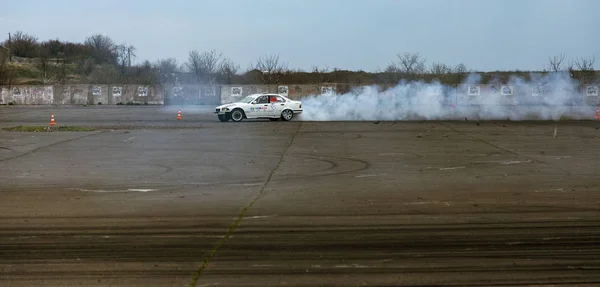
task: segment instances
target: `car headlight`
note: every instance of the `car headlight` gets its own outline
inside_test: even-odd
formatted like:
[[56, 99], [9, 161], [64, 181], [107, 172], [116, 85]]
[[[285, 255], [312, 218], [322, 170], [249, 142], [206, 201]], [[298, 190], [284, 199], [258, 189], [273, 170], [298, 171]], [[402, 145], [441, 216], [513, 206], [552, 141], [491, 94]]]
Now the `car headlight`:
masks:
[[224, 108], [221, 110], [225, 112], [229, 111], [229, 108]]

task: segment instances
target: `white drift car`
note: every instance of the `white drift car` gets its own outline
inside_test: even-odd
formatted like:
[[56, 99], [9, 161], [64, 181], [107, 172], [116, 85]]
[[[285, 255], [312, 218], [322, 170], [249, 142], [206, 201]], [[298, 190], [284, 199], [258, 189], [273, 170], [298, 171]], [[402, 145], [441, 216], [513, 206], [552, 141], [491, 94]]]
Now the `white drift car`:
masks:
[[302, 113], [302, 105], [300, 101], [292, 100], [279, 94], [270, 94], [264, 93], [262, 94], [253, 94], [246, 97], [237, 102], [223, 105], [217, 107], [215, 113], [217, 114], [220, 121], [225, 122], [229, 121], [230, 119], [235, 122], [238, 122], [244, 119], [258, 119], [267, 118], [273, 120], [282, 119], [286, 121], [289, 121], [295, 116], [293, 115]]

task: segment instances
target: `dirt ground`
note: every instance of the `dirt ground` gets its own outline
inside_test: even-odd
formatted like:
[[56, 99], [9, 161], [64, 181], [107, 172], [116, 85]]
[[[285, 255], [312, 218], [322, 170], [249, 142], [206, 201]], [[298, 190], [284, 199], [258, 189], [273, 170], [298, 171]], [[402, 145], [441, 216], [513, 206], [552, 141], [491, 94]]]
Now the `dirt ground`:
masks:
[[1, 107], [0, 126], [47, 125], [53, 112], [58, 125], [105, 126], [93, 132], [46, 132], [38, 133], [0, 132], [0, 286], [501, 286], [598, 286], [600, 282], [600, 121], [540, 122], [417, 122], [272, 122], [268, 121], [218, 122], [210, 107], [182, 108], [183, 120], [176, 121], [177, 107]]

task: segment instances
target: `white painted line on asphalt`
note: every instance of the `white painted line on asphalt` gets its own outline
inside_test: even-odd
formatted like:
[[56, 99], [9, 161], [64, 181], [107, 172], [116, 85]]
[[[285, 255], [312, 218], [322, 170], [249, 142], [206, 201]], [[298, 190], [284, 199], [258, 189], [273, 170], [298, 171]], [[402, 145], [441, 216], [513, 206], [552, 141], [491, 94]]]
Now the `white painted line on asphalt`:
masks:
[[158, 189], [137, 189], [117, 190], [112, 190], [92, 189], [84, 189], [78, 188], [80, 189], [76, 189], [76, 190], [84, 192], [88, 192], [105, 193], [116, 193], [135, 192], [145, 192], [158, 191]]
[[465, 166], [458, 166], [460, 167], [456, 167], [440, 168], [439, 170], [443, 171], [448, 170], [463, 169], [467, 167]]
[[158, 191], [155, 189], [128, 189], [128, 191], [137, 192], [145, 192]]
[[524, 163], [530, 163], [533, 161], [529, 160], [524, 160], [526, 161], [474, 161], [471, 163], [495, 163], [505, 165], [517, 164]]
[[[265, 218], [272, 217], [270, 216], [253, 216], [251, 217], [245, 217], [245, 219], [256, 219]], [[232, 219], [236, 220], [239, 218], [234, 218]]]
[[362, 175], [356, 176], [354, 177], [358, 178], [373, 177], [387, 175], [385, 174], [365, 174], [367, 175]]
[[404, 205], [416, 205], [431, 204], [437, 204], [440, 202], [433, 202], [427, 201], [425, 202], [418, 202], [404, 203]]
[[425, 201], [421, 202], [414, 202], [404, 203], [404, 205], [416, 205], [433, 204], [443, 204], [447, 206], [449, 206], [451, 205], [450, 202], [432, 201]]
[[525, 163], [529, 163], [532, 161], [528, 160], [526, 161], [511, 161], [503, 162], [500, 164], [507, 165], [514, 164]]
[[230, 184], [228, 185], [235, 186], [259, 186], [263, 184], [261, 183], [236, 183], [234, 184]]
[[545, 241], [550, 240], [558, 240], [562, 238], [560, 237], [545, 237], [541, 239]]
[[351, 264], [353, 265], [335, 265], [334, 268], [369, 268], [370, 266], [355, 264]]

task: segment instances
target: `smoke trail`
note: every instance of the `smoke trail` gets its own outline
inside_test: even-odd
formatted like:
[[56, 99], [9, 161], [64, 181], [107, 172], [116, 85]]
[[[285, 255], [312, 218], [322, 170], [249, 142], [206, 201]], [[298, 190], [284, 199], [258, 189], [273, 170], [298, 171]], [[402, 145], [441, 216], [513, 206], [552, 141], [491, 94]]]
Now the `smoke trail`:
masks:
[[499, 119], [504, 120], [557, 120], [563, 117], [575, 119], [593, 119], [594, 110], [588, 102], [584, 93], [580, 92], [579, 83], [571, 78], [567, 72], [542, 75], [531, 74], [529, 82], [520, 77], [512, 76], [505, 84], [498, 79], [493, 79], [484, 85], [481, 84], [481, 75], [471, 74], [459, 85], [454, 86], [444, 85], [438, 82], [428, 83], [417, 81], [410, 82], [402, 81], [393, 88], [382, 90], [377, 86], [368, 86], [355, 89], [348, 93], [340, 95], [322, 94], [302, 98], [304, 112], [300, 118], [305, 121], [360, 121], [383, 120], [450, 120], [468, 118], [487, 120]]

